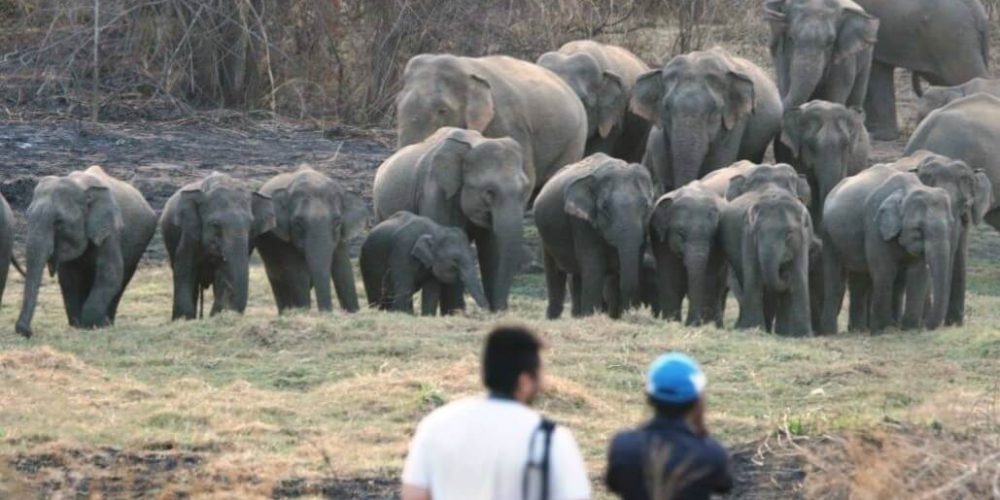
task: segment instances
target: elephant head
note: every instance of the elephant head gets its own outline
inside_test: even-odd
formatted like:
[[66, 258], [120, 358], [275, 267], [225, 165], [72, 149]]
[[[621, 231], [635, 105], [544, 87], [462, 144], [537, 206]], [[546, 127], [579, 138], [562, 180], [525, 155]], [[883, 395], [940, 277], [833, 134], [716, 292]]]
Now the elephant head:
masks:
[[440, 128], [448, 126], [468, 129], [482, 132], [490, 125], [495, 114], [495, 107], [491, 83], [483, 76], [467, 71], [458, 57], [447, 55], [419, 55], [409, 60], [403, 75], [404, 87], [397, 96], [398, 148], [422, 141]]
[[778, 78], [778, 85], [786, 109], [801, 105], [811, 99], [815, 92], [825, 84], [823, 80], [830, 67], [841, 63], [862, 51], [872, 49], [877, 39], [879, 21], [853, 2], [841, 0], [768, 0], [765, 5], [765, 16], [771, 28], [771, 52]]
[[275, 228], [275, 212], [272, 198], [253, 192], [228, 175], [214, 173], [202, 181], [182, 188], [176, 210], [173, 214], [174, 224], [181, 228], [182, 236], [174, 265], [175, 273], [179, 270], [193, 270], [195, 266], [213, 269], [212, 283], [204, 282], [197, 285], [203, 287], [213, 284], [216, 295], [212, 314], [219, 313], [223, 310], [244, 311], [247, 303], [249, 270], [249, 256], [252, 250], [251, 240]]
[[310, 273], [310, 279], [315, 289], [319, 311], [328, 311], [332, 309], [331, 281], [334, 254], [362, 231], [368, 218], [368, 210], [360, 198], [344, 191], [332, 180], [310, 168], [303, 168], [296, 175], [295, 179], [286, 187], [275, 189], [270, 194], [274, 206], [275, 224], [270, 234], [292, 245], [303, 255]]
[[[95, 266], [106, 276], [116, 276], [118, 289], [111, 291], [112, 296], [119, 291], [123, 273], [123, 263], [119, 239], [123, 226], [121, 211], [109, 187], [93, 176], [77, 172], [65, 177], [48, 176], [39, 180], [27, 211], [28, 233], [26, 245], [27, 265], [22, 307], [15, 331], [25, 336], [31, 336], [31, 323], [45, 266], [49, 267], [50, 274], [54, 274], [61, 264], [81, 258], [89, 249], [94, 249]], [[85, 303], [78, 323], [72, 326], [93, 327], [106, 325], [110, 322], [105, 307], [90, 307]], [[82, 301], [88, 297], [78, 297]]]
[[961, 226], [970, 227], [980, 224], [993, 203], [992, 194], [992, 184], [983, 170], [974, 170], [963, 161], [953, 159], [924, 150], [920, 150], [899, 162], [910, 167], [910, 171], [916, 174], [924, 185], [943, 189], [948, 193], [954, 220], [961, 222]]
[[664, 195], [657, 201], [651, 215], [649, 225], [650, 238], [655, 248], [659, 245], [666, 245], [673, 254], [681, 257], [686, 271], [690, 306], [687, 324], [692, 325], [706, 323], [714, 321], [715, 298], [709, 296], [709, 258], [715, 245], [722, 210], [723, 200], [697, 183], [693, 183]]
[[927, 319], [927, 327], [931, 329], [941, 326], [947, 311], [951, 287], [953, 254], [952, 250], [953, 220], [948, 193], [944, 189], [921, 186], [909, 188], [902, 187], [891, 191], [878, 206], [874, 219], [879, 235], [885, 241], [896, 240], [902, 249], [912, 257], [923, 258], [929, 269], [932, 281], [932, 307]]
[[615, 125], [623, 120], [629, 103], [629, 93], [622, 76], [610, 71], [604, 71], [595, 57], [585, 53], [564, 54], [559, 52], [547, 52], [538, 59], [537, 63], [553, 72], [570, 86], [584, 105], [588, 120], [588, 137], [598, 136], [605, 139]]
[[917, 110], [917, 124], [921, 122], [932, 112], [943, 107], [949, 103], [964, 96], [964, 92], [959, 88], [955, 87], [948, 87], [934, 86], [926, 89], [918, 101]]
[[653, 184], [647, 169], [641, 165], [627, 163], [599, 153], [584, 160], [593, 162], [594, 168], [587, 174], [576, 179], [566, 187], [564, 209], [566, 213], [591, 225], [607, 245], [616, 251], [619, 280], [619, 289], [624, 306], [638, 305], [640, 301], [640, 275], [646, 237], [646, 230], [653, 197]]
[[420, 212], [438, 221], [466, 222], [489, 232], [488, 242], [477, 241], [477, 245], [491, 245], [488, 253], [496, 257], [492, 262], [483, 262], [487, 298], [493, 311], [506, 309], [509, 292], [522, 255], [523, 224], [525, 208], [531, 189], [530, 181], [524, 172], [522, 150], [517, 142], [510, 138], [484, 139], [477, 133], [464, 130], [455, 130], [419, 160], [427, 165], [428, 176], [421, 201]]
[[762, 192], [769, 189], [776, 188], [783, 190], [793, 195], [806, 206], [810, 206], [812, 195], [808, 180], [802, 175], [796, 172], [790, 165], [783, 164], [768, 165], [764, 164], [752, 169], [747, 173], [734, 176], [730, 181], [726, 195], [726, 200], [733, 200], [746, 193], [755, 192]]
[[410, 254], [424, 266], [430, 270], [434, 277], [442, 283], [451, 284], [461, 283], [468, 290], [479, 307], [483, 309], [489, 309], [490, 305], [476, 269], [476, 260], [466, 234], [461, 229], [452, 227], [444, 227], [435, 234], [424, 234], [417, 238]]
[[819, 214], [827, 195], [840, 181], [848, 175], [848, 165], [853, 161], [852, 156], [859, 143], [867, 141], [863, 110], [856, 108], [847, 108], [842, 105], [823, 101], [812, 101], [802, 106], [786, 110], [784, 114], [781, 141], [799, 161], [800, 169], [815, 181], [814, 191], [815, 201], [812, 213]]
[[676, 56], [661, 69], [642, 74], [636, 82], [632, 99], [633, 110], [661, 130], [670, 153], [673, 179], [672, 186], [682, 186], [700, 177], [702, 167], [714, 143], [747, 120], [754, 110], [755, 94], [754, 83], [748, 75], [737, 70], [728, 55], [719, 49]]
[[746, 228], [748, 241], [755, 247], [763, 285], [767, 289], [778, 292], [789, 291], [792, 278], [791, 273], [796, 271], [796, 259], [804, 259], [808, 262], [814, 238], [811, 218], [805, 205], [789, 193], [777, 190], [771, 190], [762, 195], [760, 199], [749, 208], [746, 215]]

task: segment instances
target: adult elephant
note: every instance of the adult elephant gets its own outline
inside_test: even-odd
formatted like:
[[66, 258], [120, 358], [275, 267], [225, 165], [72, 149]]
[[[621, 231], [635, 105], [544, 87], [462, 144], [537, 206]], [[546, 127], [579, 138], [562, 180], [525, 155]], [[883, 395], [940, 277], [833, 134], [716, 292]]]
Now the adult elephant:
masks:
[[13, 254], [15, 222], [13, 213], [8, 203], [4, 197], [0, 194], [0, 303], [2, 303], [3, 295], [6, 285], [9, 269], [12, 263], [23, 276], [24, 272], [14, 258]]
[[295, 172], [280, 174], [267, 182], [259, 189], [259, 193], [272, 199], [274, 208], [275, 226], [255, 239], [254, 245], [260, 254], [280, 313], [290, 308], [309, 308], [311, 304], [310, 293], [314, 288], [319, 311], [332, 311], [331, 281], [333, 281], [341, 307], [348, 312], [356, 312], [359, 307], [348, 243], [361, 232], [368, 218], [368, 211], [361, 199], [347, 192], [330, 178], [308, 167], [304, 167]]
[[717, 48], [674, 57], [661, 68], [642, 75], [636, 83], [632, 102], [633, 110], [652, 124], [644, 162], [662, 191], [668, 192], [742, 159], [760, 162], [769, 144], [780, 130], [782, 111], [778, 90], [763, 70], [746, 60], [731, 55], [723, 49]]
[[561, 78], [569, 85], [584, 104], [588, 123], [586, 155], [602, 152], [629, 162], [640, 162], [644, 153], [650, 123], [628, 109], [636, 80], [651, 69], [642, 60], [624, 48], [588, 40], [567, 42], [557, 51], [544, 53], [536, 63], [550, 70]]
[[1000, 98], [1000, 79], [974, 78], [968, 82], [955, 86], [936, 86], [926, 89], [918, 102], [917, 119], [918, 124], [924, 120], [932, 111], [939, 109], [956, 100], [979, 93], [984, 93]]
[[251, 241], [276, 227], [273, 201], [270, 197], [252, 191], [229, 175], [214, 172], [207, 177], [184, 186], [167, 201], [160, 219], [161, 230], [173, 273], [174, 293], [172, 319], [195, 319], [198, 315], [197, 303], [206, 288], [213, 287], [212, 315], [228, 310], [242, 313], [247, 306], [249, 271], [249, 257], [252, 250]]
[[[938, 328], [945, 320], [952, 281], [953, 254], [952, 247], [954, 224], [948, 193], [943, 189], [925, 186], [914, 173], [897, 171], [892, 165], [877, 165], [843, 181], [828, 196], [824, 211], [823, 236], [824, 304], [821, 325], [822, 333], [836, 333], [838, 317], [843, 300], [845, 275], [849, 278], [851, 291], [851, 318], [849, 329], [856, 331], [867, 328], [879, 333], [893, 324], [893, 290], [898, 279], [904, 282], [906, 299], [901, 326], [905, 329], [919, 328], [924, 323], [928, 329]], [[931, 307], [925, 319], [924, 309], [928, 288], [928, 269], [931, 277]]]
[[992, 185], [987, 175], [981, 170], [975, 171], [963, 161], [953, 159], [924, 150], [920, 150], [894, 163], [896, 170], [914, 172], [926, 186], [944, 189], [949, 195], [953, 220], [959, 222], [953, 226], [952, 244], [953, 258], [952, 281], [950, 292], [948, 312], [945, 321], [945, 325], [961, 325], [964, 320], [964, 313], [966, 278], [966, 264], [969, 232], [977, 225], [981, 223], [983, 217], [992, 204]]
[[603, 309], [607, 290], [607, 308], [611, 317], [618, 319], [626, 308], [640, 303], [640, 275], [646, 239], [646, 225], [652, 205], [653, 187], [649, 173], [643, 166], [614, 159], [601, 152], [559, 171], [542, 190], [535, 203], [534, 218], [543, 245], [548, 301], [547, 318], [554, 319], [560, 317], [563, 309], [568, 276], [572, 275], [571, 292], [574, 316], [589, 315]]
[[[459, 227], [467, 231], [478, 252], [482, 279], [491, 310], [495, 311], [507, 309], [511, 285], [523, 252], [522, 247], [525, 204], [531, 192], [531, 182], [523, 170], [524, 155], [520, 143], [510, 138], [490, 139], [473, 130], [444, 127], [422, 142], [405, 147], [389, 158], [378, 168], [374, 183], [375, 222], [381, 222], [399, 211], [408, 211], [428, 218], [442, 225]], [[461, 307], [461, 286], [446, 289], [442, 304], [448, 312]]]
[[156, 215], [138, 190], [125, 182], [112, 178], [100, 166], [93, 166], [82, 172], [75, 172], [63, 177], [47, 176], [39, 180], [27, 211], [28, 233], [25, 253], [27, 261], [22, 308], [16, 324], [16, 331], [27, 338], [32, 335], [31, 324], [45, 267], [57, 274], [69, 322], [73, 327], [91, 328], [109, 325], [114, 322], [119, 301], [156, 229]]
[[475, 58], [424, 54], [410, 59], [404, 71], [402, 89], [397, 98], [397, 120], [398, 146], [402, 147], [421, 142], [442, 127], [455, 127], [473, 130], [492, 138], [510, 137], [520, 145], [524, 161], [523, 169], [536, 193], [559, 168], [577, 161], [583, 157], [587, 138], [587, 114], [582, 103], [570, 87], [552, 72], [538, 65], [504, 56], [494, 56]]
[[789, 163], [809, 181], [813, 202], [809, 207], [813, 222], [818, 226], [822, 221], [822, 208], [828, 193], [844, 178], [858, 173], [868, 166], [870, 147], [869, 135], [864, 124], [864, 112], [858, 108], [847, 108], [843, 105], [824, 101], [811, 101], [799, 107], [787, 109], [784, 116], [781, 141], [790, 153]]

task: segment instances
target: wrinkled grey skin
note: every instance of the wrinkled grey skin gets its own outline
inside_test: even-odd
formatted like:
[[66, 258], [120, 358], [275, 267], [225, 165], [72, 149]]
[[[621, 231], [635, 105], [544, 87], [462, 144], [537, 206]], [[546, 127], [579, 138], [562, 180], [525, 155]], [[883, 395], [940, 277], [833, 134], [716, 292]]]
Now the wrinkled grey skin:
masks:
[[736, 168], [747, 168], [746, 173], [733, 176], [730, 180], [726, 197], [729, 201], [722, 213], [719, 230], [721, 244], [740, 289], [736, 295], [740, 302], [740, 312], [736, 328], [760, 328], [791, 335], [809, 335], [812, 331], [811, 297], [809, 274], [810, 258], [816, 246], [813, 226], [807, 207], [811, 199], [808, 182], [787, 164], [759, 165], [751, 168], [739, 164]]
[[686, 295], [690, 303], [685, 324], [696, 325], [714, 322], [717, 326], [722, 327], [723, 305], [727, 267], [718, 233], [720, 218], [727, 202], [722, 197], [696, 181], [686, 186], [663, 195], [655, 204], [649, 223], [649, 231], [652, 251], [656, 259], [657, 284], [660, 291], [660, 311], [664, 318], [680, 321], [682, 301]]
[[641, 296], [641, 304], [650, 308], [654, 318], [658, 318], [663, 317], [660, 305], [660, 288], [658, 284], [657, 268], [655, 259], [648, 250], [643, 256], [640, 280]]
[[862, 107], [867, 90], [879, 21], [865, 12], [863, 8], [852, 0], [767, 0], [764, 7], [765, 17], [771, 29], [770, 49], [780, 91], [785, 109], [795, 108], [813, 100], [823, 100], [853, 107]]
[[649, 123], [631, 111], [629, 105], [636, 80], [650, 69], [644, 62], [626, 49], [589, 40], [567, 42], [557, 51], [544, 53], [536, 63], [550, 70], [564, 80], [573, 90], [583, 103], [586, 111], [588, 124], [586, 156], [599, 152], [631, 162], [639, 162], [642, 158], [649, 129]]
[[918, 103], [917, 112], [918, 112], [917, 123], [921, 123], [931, 112], [944, 106], [958, 99], [980, 93], [984, 93], [1000, 98], [1000, 79], [990, 79], [978, 77], [963, 84], [949, 87], [941, 86], [932, 86], [925, 90]]
[[554, 319], [560, 317], [563, 309], [568, 275], [572, 277], [571, 290], [574, 316], [590, 315], [604, 308], [606, 280], [611, 280], [607, 288], [609, 316], [619, 318], [624, 310], [640, 302], [640, 272], [644, 254], [647, 223], [653, 200], [653, 185], [648, 171], [640, 164], [630, 164], [598, 153], [559, 171], [543, 189], [535, 201], [534, 218], [543, 245], [548, 301], [547, 318]]
[[10, 264], [14, 264], [23, 275], [24, 273], [14, 259], [13, 252], [15, 222], [13, 213], [9, 205], [4, 197], [0, 194], [0, 303], [2, 303], [3, 295], [6, 285]]
[[330, 178], [308, 167], [304, 167], [295, 172], [280, 174], [267, 182], [259, 189], [259, 193], [273, 199], [275, 226], [255, 239], [254, 246], [262, 257], [279, 313], [291, 308], [309, 309], [311, 305], [311, 291], [315, 290], [318, 309], [322, 311], [332, 311], [331, 280], [335, 287], [341, 307], [348, 312], [356, 312], [359, 307], [348, 243], [362, 231], [369, 216], [368, 211], [361, 199], [347, 192]]
[[[379, 222], [399, 211], [409, 211], [429, 218], [440, 224], [462, 228], [474, 243], [478, 252], [483, 284], [492, 311], [506, 310], [513, 277], [519, 268], [522, 249], [525, 203], [531, 192], [531, 182], [523, 171], [523, 156], [521, 146], [511, 138], [487, 139], [477, 132], [463, 129], [444, 128], [422, 142], [403, 148], [383, 163], [376, 174], [374, 186], [375, 219]], [[441, 303], [445, 313], [463, 308], [461, 285], [446, 287]]]
[[870, 148], [869, 136], [864, 124], [864, 115], [860, 108], [847, 108], [842, 105], [823, 101], [812, 101], [798, 107], [785, 110], [781, 140], [791, 155], [787, 162], [809, 180], [813, 201], [809, 208], [814, 223], [818, 225], [822, 223], [822, 207], [829, 192], [845, 177], [857, 174], [867, 167]]
[[16, 324], [16, 331], [27, 338], [32, 335], [31, 325], [45, 266], [49, 266], [50, 274], [57, 274], [70, 325], [87, 329], [113, 324], [119, 302], [156, 228], [156, 215], [138, 190], [126, 183], [110, 177], [99, 166], [93, 166], [82, 172], [75, 172], [63, 177], [48, 176], [39, 180], [27, 212], [28, 228], [26, 247], [26, 274], [21, 312]]
[[476, 261], [467, 236], [461, 229], [441, 225], [428, 218], [403, 211], [397, 213], [374, 227], [363, 244], [359, 262], [370, 307], [386, 310], [413, 313], [412, 295], [422, 289], [422, 314], [432, 316], [438, 311], [442, 285], [462, 283], [469, 291], [480, 308], [489, 308], [489, 303], [476, 269]]
[[397, 97], [397, 127], [399, 148], [418, 143], [429, 137], [442, 127], [455, 127], [474, 130], [492, 138], [510, 137], [521, 145], [524, 161], [523, 168], [535, 193], [561, 167], [580, 160], [584, 154], [587, 136], [587, 114], [580, 100], [569, 86], [555, 74], [541, 66], [504, 56], [493, 56], [477, 58], [425, 54], [411, 58], [404, 71], [403, 87]]
[[632, 109], [652, 124], [643, 163], [649, 168], [661, 192], [668, 192], [742, 159], [761, 161], [768, 145], [780, 130], [782, 109], [777, 88], [763, 70], [746, 60], [733, 56], [720, 47], [674, 57], [662, 68], [645, 74], [637, 80], [632, 101]]
[[[821, 333], [835, 333], [845, 288], [845, 275], [849, 280], [851, 292], [850, 330], [880, 332], [893, 325], [893, 290], [897, 280], [902, 280], [906, 297], [901, 322], [903, 329], [919, 328], [922, 324], [929, 329], [937, 328], [945, 321], [952, 282], [954, 222], [947, 190], [925, 186], [915, 174], [897, 171], [892, 165], [877, 165], [841, 182], [829, 195], [825, 206], [823, 227], [824, 305], [821, 326]], [[928, 270], [930, 275], [931, 295], [930, 308], [926, 315], [924, 310], [928, 291]]]
[[213, 289], [212, 316], [225, 310], [242, 313], [247, 305], [249, 270], [249, 260], [253, 239], [275, 228], [275, 214], [273, 200], [269, 197], [252, 191], [235, 179], [225, 174], [213, 173], [207, 177], [184, 186], [167, 201], [160, 219], [161, 230], [173, 273], [174, 295], [172, 319], [194, 319], [198, 317], [198, 300], [210, 285]]

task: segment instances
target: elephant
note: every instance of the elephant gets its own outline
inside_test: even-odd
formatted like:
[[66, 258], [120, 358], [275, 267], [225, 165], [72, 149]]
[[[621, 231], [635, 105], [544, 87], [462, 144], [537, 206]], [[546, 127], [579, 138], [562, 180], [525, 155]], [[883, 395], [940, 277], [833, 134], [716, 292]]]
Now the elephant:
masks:
[[99, 166], [91, 166], [87, 170], [74, 172], [62, 177], [46, 176], [38, 180], [27, 212], [26, 271], [22, 307], [15, 327], [17, 332], [26, 337], [32, 336], [31, 324], [36, 306], [44, 269], [47, 264], [51, 274], [57, 274], [69, 325], [82, 328], [96, 328], [113, 324], [121, 297], [156, 229], [156, 214], [139, 191], [127, 183], [111, 177]]
[[810, 287], [810, 263], [818, 245], [808, 207], [811, 201], [811, 191], [807, 180], [787, 164], [746, 166], [738, 164], [735, 168], [745, 168], [745, 173], [732, 176], [727, 189], [727, 200], [719, 224], [719, 240], [739, 288], [736, 294], [741, 306], [736, 328], [761, 328], [781, 334], [808, 335], [812, 333], [812, 309], [816, 294]]
[[455, 127], [474, 130], [489, 138], [510, 137], [521, 146], [523, 158], [523, 168], [535, 194], [560, 167], [579, 161], [583, 157], [587, 139], [587, 113], [582, 102], [565, 82], [551, 71], [535, 64], [504, 56], [493, 56], [474, 58], [440, 54], [422, 54], [409, 60], [403, 73], [403, 87], [397, 97], [397, 118], [398, 147], [402, 147], [418, 143], [431, 136], [441, 127]]
[[572, 275], [571, 293], [574, 317], [590, 315], [604, 308], [606, 280], [611, 280], [607, 290], [607, 311], [612, 318], [619, 318], [624, 310], [639, 303], [641, 285], [640, 272], [645, 253], [646, 229], [653, 198], [653, 181], [644, 166], [611, 158], [601, 152], [560, 170], [540, 192], [534, 205], [534, 217], [543, 248], [548, 300], [547, 315], [549, 319], [560, 318], [563, 309], [568, 275]]
[[412, 295], [418, 290], [422, 290], [422, 315], [433, 316], [438, 308], [442, 285], [461, 282], [481, 308], [488, 309], [489, 303], [476, 269], [476, 260], [466, 234], [460, 229], [439, 224], [428, 218], [402, 210], [375, 226], [363, 243], [359, 262], [369, 305], [374, 308], [413, 313]]
[[214, 172], [208, 176], [184, 186], [168, 199], [161, 215], [160, 226], [173, 274], [174, 293], [172, 319], [194, 319], [198, 317], [197, 305], [199, 297], [204, 305], [203, 291], [211, 285], [213, 289], [212, 316], [227, 310], [243, 314], [247, 304], [250, 255], [253, 249], [252, 244], [257, 237], [274, 229], [277, 224], [273, 200], [268, 196], [251, 190], [227, 174]]
[[686, 324], [695, 325], [714, 322], [718, 328], [722, 326], [726, 285], [727, 267], [718, 232], [720, 219], [727, 202], [723, 198], [699, 182], [694, 182], [660, 197], [653, 209], [648, 228], [652, 250], [656, 260], [657, 285], [660, 291], [660, 302], [659, 309], [663, 317], [677, 321], [681, 320], [681, 308], [684, 297], [688, 298], [689, 306]]
[[949, 195], [953, 219], [957, 222], [954, 226], [951, 247], [954, 254], [948, 311], [945, 320], [945, 325], [961, 325], [964, 320], [964, 314], [966, 279], [966, 268], [969, 232], [977, 225], [982, 223], [983, 217], [992, 204], [992, 184], [984, 171], [973, 171], [964, 161], [956, 160], [924, 150], [920, 150], [893, 164], [897, 170], [914, 172], [925, 185], [944, 189]]
[[[943, 323], [946, 315], [952, 282], [953, 257], [952, 246], [954, 224], [949, 194], [943, 189], [924, 185], [915, 173], [899, 171], [891, 165], [879, 164], [843, 181], [829, 194], [824, 209], [824, 221], [821, 230], [823, 240], [824, 302], [820, 333], [835, 333], [845, 287], [845, 273], [848, 277], [851, 291], [850, 331], [867, 329], [877, 334], [894, 324], [894, 289], [899, 279], [905, 287], [906, 300], [901, 319], [901, 328], [912, 329], [924, 324], [927, 329], [935, 329]], [[925, 304], [928, 288], [928, 269], [930, 274], [932, 299], [925, 318]]]
[[944, 106], [958, 99], [980, 93], [984, 93], [1000, 98], [1000, 79], [990, 79], [977, 77], [963, 84], [949, 87], [943, 86], [932, 86], [925, 90], [918, 103], [917, 114], [917, 123], [922, 122], [931, 112]]
[[280, 174], [265, 183], [257, 192], [272, 199], [275, 223], [273, 228], [255, 238], [254, 245], [262, 260], [280, 313], [290, 308], [308, 309], [311, 305], [310, 293], [314, 288], [319, 311], [332, 311], [331, 280], [334, 284], [341, 307], [347, 312], [356, 312], [359, 307], [348, 243], [361, 232], [369, 216], [367, 208], [360, 198], [347, 192], [331, 179], [309, 167], [302, 167], [296, 172]]
[[[523, 170], [524, 154], [518, 142], [510, 138], [485, 138], [477, 131], [445, 127], [424, 141], [405, 147], [389, 158], [379, 167], [375, 177], [373, 193], [376, 223], [400, 211], [409, 211], [428, 218], [440, 224], [459, 227], [465, 230], [475, 244], [479, 257], [482, 278], [491, 311], [506, 310], [512, 281], [521, 261], [525, 204], [531, 192], [531, 182]], [[441, 304], [447, 312], [462, 308], [461, 287], [446, 287]]]
[[536, 63], [550, 70], [564, 80], [573, 90], [583, 103], [587, 114], [588, 129], [585, 156], [600, 152], [630, 162], [641, 162], [645, 149], [645, 143], [649, 129], [649, 123], [628, 109], [636, 79], [651, 69], [646, 63], [624, 48], [588, 40], [567, 42], [557, 51], [544, 53]]
[[649, 168], [661, 192], [668, 192], [742, 159], [761, 162], [769, 144], [780, 131], [782, 108], [777, 88], [763, 70], [746, 60], [733, 56], [720, 47], [674, 57], [663, 68], [646, 73], [637, 80], [632, 99], [632, 109], [652, 124], [643, 163]]
[[786, 109], [783, 121], [781, 141], [791, 154], [788, 162], [809, 181], [813, 202], [809, 207], [813, 222], [817, 225], [822, 224], [822, 209], [827, 195], [843, 178], [857, 174], [867, 167], [870, 150], [870, 139], [864, 124], [864, 112], [859, 108], [847, 108], [843, 105], [824, 101], [811, 101], [799, 107]]
[[8, 203], [4, 197], [0, 194], [0, 303], [2, 303], [3, 295], [6, 285], [10, 265], [14, 265], [21, 275], [25, 275], [24, 271], [17, 262], [13, 255], [15, 222], [13, 213]]
[[879, 20], [866, 12], [859, 4], [851, 0], [767, 0], [764, 7], [765, 17], [771, 29], [770, 49], [783, 105], [786, 110], [801, 106], [812, 100], [823, 100], [851, 107], [862, 107], [867, 92], [879, 26]]

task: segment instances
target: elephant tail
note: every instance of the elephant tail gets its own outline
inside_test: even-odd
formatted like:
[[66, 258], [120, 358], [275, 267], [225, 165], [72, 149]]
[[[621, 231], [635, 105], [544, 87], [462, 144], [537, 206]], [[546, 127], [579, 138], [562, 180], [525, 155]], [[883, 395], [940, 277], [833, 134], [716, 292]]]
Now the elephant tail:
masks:
[[11, 255], [11, 263], [13, 266], [22, 277], [26, 277], [26, 274], [22, 266], [20, 265], [15, 256]]
[[920, 81], [921, 75], [916, 71], [912, 71], [911, 76], [911, 82], [912, 88], [914, 92], [918, 98], [923, 97], [924, 92]]

